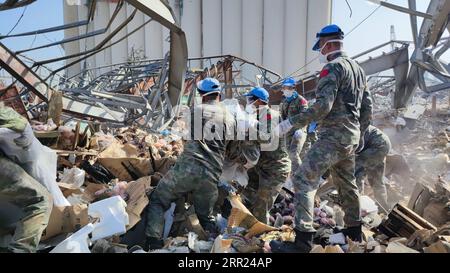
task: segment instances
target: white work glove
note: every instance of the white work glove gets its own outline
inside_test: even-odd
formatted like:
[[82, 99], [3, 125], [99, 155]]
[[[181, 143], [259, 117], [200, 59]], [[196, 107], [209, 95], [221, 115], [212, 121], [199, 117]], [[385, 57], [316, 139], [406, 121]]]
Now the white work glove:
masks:
[[278, 125], [277, 130], [278, 137], [279, 136], [283, 136], [287, 134], [293, 127], [293, 126], [289, 120], [290, 119], [288, 119], [283, 121]]
[[295, 130], [294, 137], [297, 141], [298, 140], [302, 138], [303, 136], [303, 131], [300, 129], [296, 131]]

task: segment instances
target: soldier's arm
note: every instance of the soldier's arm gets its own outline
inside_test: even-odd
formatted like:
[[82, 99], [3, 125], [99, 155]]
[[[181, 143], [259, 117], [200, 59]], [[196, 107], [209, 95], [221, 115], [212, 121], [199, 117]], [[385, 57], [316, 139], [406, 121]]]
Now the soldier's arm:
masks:
[[316, 97], [316, 101], [311, 107], [306, 109], [299, 114], [290, 118], [290, 122], [295, 126], [303, 127], [313, 121], [319, 121], [323, 119], [331, 110], [335, 100], [337, 93], [339, 85], [340, 80], [340, 76], [339, 67], [335, 64], [328, 64], [321, 72], [317, 88]]
[[366, 87], [364, 91], [363, 96], [360, 113], [360, 123], [361, 137], [363, 137], [372, 120], [373, 108], [373, 104], [371, 94], [369, 89], [366, 83]]
[[[288, 116], [292, 117], [291, 116], [299, 115], [303, 112], [307, 110], [309, 106], [308, 107], [308, 102], [303, 96], [299, 95], [299, 99], [294, 111]], [[292, 135], [296, 130], [301, 129], [305, 126], [301, 126], [294, 124], [294, 130], [292, 131]]]
[[254, 167], [257, 163], [260, 157], [260, 146], [258, 142], [256, 141], [243, 141], [241, 144], [243, 158], [242, 162], [245, 167], [248, 168]]

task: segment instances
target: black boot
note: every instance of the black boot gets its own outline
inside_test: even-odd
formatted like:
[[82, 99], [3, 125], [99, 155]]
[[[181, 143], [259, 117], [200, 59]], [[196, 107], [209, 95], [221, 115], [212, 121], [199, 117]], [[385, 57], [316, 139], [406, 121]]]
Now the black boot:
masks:
[[164, 244], [163, 240], [162, 240], [158, 238], [151, 237], [147, 237], [144, 248], [144, 250], [148, 252], [148, 251], [153, 250], [159, 249], [163, 248]]
[[362, 242], [362, 227], [360, 224], [359, 226], [349, 227], [345, 229], [341, 230], [344, 235], [349, 237], [352, 241], [357, 242]]
[[313, 238], [315, 233], [313, 232], [302, 232], [295, 229], [294, 230], [296, 234], [295, 242], [290, 242], [270, 241], [270, 245], [272, 253], [308, 253], [311, 251]]

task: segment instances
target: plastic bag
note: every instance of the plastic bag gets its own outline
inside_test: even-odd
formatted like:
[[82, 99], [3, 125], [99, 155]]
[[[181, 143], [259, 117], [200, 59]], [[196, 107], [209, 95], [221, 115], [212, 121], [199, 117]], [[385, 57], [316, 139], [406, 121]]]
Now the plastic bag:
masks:
[[174, 213], [176, 206], [176, 204], [175, 203], [171, 203], [171, 207], [164, 213], [165, 224], [164, 226], [163, 239], [167, 239], [169, 235], [170, 231], [174, 221]]
[[378, 211], [378, 207], [374, 201], [368, 196], [363, 195], [361, 196], [360, 197], [360, 205], [361, 215], [364, 216], [365, 216], [371, 213], [377, 213]]
[[[22, 167], [26, 172], [40, 183], [45, 186], [52, 196], [55, 206], [70, 206], [70, 204], [62, 193], [56, 182], [57, 158], [56, 152], [41, 144], [35, 136], [29, 123], [22, 134], [18, 133], [9, 129], [4, 128], [0, 128], [0, 148], [7, 157]], [[20, 137], [25, 137], [31, 139], [31, 145], [25, 149], [16, 145], [15, 141], [13, 140]]]
[[69, 169], [65, 168], [60, 182], [75, 186], [77, 188], [79, 188], [84, 184], [85, 180], [85, 171], [75, 167], [76, 168]]

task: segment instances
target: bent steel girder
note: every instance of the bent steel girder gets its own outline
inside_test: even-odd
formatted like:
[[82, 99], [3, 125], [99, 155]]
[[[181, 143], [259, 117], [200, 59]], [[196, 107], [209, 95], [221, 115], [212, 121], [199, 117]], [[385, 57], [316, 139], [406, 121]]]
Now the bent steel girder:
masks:
[[172, 106], [178, 105], [181, 97], [181, 94], [184, 89], [185, 77], [187, 69], [188, 53], [186, 36], [184, 32], [177, 23], [172, 10], [164, 1], [156, 0], [125, 0], [145, 14], [157, 21], [170, 30], [170, 53], [169, 64], [168, 87], [168, 97], [170, 98], [170, 102]]
[[0, 4], [0, 11], [17, 8], [25, 6], [30, 4], [36, 1], [37, 0], [6, 0], [6, 1]]
[[[43, 80], [6, 47], [0, 42], [0, 66], [2, 67], [15, 78], [43, 101], [48, 102], [51, 96], [55, 91]], [[63, 96], [63, 110], [68, 113], [79, 115], [87, 116], [102, 120], [107, 120], [115, 122], [123, 122], [125, 119], [125, 113], [111, 110], [107, 111], [101, 107], [96, 106], [96, 103], [75, 100], [66, 96]]]
[[[31, 48], [17, 51], [14, 53], [19, 54], [44, 48], [63, 44], [83, 39], [87, 38], [92, 37], [106, 33], [110, 28], [115, 19], [123, 6], [123, 2], [121, 0], [117, 5], [110, 19], [105, 27], [85, 34], [65, 39], [60, 41], [47, 44], [36, 47]], [[89, 20], [72, 23], [57, 27], [25, 33], [7, 36], [6, 38], [22, 36], [40, 34], [53, 31], [62, 30], [85, 25], [89, 24]], [[0, 35], [0, 39], [2, 38]]]
[[360, 63], [361, 66], [367, 75], [372, 75], [390, 69], [394, 69], [395, 84], [394, 107], [399, 108], [400, 105], [402, 105], [405, 94], [406, 85], [408, 74], [409, 66], [409, 62], [408, 45], [405, 45], [401, 48], [375, 58], [370, 59]]

